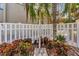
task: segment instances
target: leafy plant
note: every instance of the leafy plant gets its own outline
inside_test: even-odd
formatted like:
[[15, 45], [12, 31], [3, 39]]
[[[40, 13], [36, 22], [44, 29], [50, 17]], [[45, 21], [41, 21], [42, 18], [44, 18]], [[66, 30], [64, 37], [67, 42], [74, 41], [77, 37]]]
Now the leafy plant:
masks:
[[54, 47], [50, 41], [47, 45], [47, 49], [52, 49]]
[[67, 48], [69, 48], [68, 45], [66, 45], [63, 43], [56, 41], [51, 41], [53, 42], [49, 42], [47, 46], [47, 48], [48, 52], [47, 50], [48, 55], [52, 55], [59, 56], [67, 56], [68, 54], [67, 53], [69, 49]]
[[60, 35], [58, 35], [57, 37], [56, 35], [56, 40], [63, 42], [65, 41], [65, 40], [64, 36]]
[[33, 50], [33, 46], [32, 45], [31, 40], [27, 40], [29, 39], [25, 40], [19, 39], [21, 40], [16, 40], [11, 43], [12, 44], [6, 43], [4, 43], [0, 45], [0, 55], [5, 56], [16, 56], [14, 55], [18, 56], [20, 55], [23, 56], [27, 56], [32, 55]]
[[64, 23], [72, 23], [76, 21], [72, 19], [68, 20], [70, 19], [66, 19], [65, 18]]

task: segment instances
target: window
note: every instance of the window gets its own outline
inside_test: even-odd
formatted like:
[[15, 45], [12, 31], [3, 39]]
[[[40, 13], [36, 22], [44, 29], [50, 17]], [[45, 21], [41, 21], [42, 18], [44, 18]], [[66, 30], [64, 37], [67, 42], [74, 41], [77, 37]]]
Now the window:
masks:
[[3, 10], [3, 5], [4, 4], [0, 3], [0, 14], [2, 14]]
[[3, 10], [3, 5], [4, 4], [0, 3], [0, 10]]

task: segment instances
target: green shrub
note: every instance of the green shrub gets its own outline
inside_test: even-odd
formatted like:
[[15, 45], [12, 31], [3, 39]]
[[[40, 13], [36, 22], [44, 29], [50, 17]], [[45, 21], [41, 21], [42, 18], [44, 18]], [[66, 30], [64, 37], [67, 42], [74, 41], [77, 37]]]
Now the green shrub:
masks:
[[63, 42], [65, 41], [65, 40], [64, 36], [60, 35], [58, 35], [57, 37], [56, 35], [56, 40]]

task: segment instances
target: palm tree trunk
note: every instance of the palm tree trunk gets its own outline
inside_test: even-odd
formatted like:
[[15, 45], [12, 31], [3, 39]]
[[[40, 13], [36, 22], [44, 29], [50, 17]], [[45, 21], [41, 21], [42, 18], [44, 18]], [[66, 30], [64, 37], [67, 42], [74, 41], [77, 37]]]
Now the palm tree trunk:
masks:
[[56, 24], [57, 20], [56, 22], [56, 16], [57, 8], [57, 4], [55, 3], [52, 4], [53, 10], [52, 8], [53, 14], [52, 12], [53, 16], [53, 39], [55, 39], [56, 35]]
[[25, 4], [26, 10], [26, 23], [28, 23], [28, 13], [29, 7], [28, 3]]
[[71, 4], [69, 4], [69, 7], [68, 18], [69, 16], [68, 20], [71, 21]]

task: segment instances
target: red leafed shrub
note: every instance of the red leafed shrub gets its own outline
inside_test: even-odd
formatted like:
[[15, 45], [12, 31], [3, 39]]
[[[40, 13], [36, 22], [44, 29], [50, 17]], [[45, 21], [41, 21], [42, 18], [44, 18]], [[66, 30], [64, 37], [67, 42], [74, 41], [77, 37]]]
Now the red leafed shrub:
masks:
[[48, 55], [61, 56], [67, 56], [68, 54], [67, 53], [69, 49], [69, 46], [64, 43], [63, 43], [59, 41], [53, 40], [54, 41], [49, 41], [46, 48], [47, 48]]
[[20, 56], [18, 55], [26, 56], [33, 55], [33, 50], [34, 52], [31, 40], [27, 39], [27, 40], [18, 39], [20, 40], [16, 40], [11, 43], [12, 44], [6, 43], [4, 43], [0, 45], [0, 55], [5, 56], [15, 56], [13, 55]]

